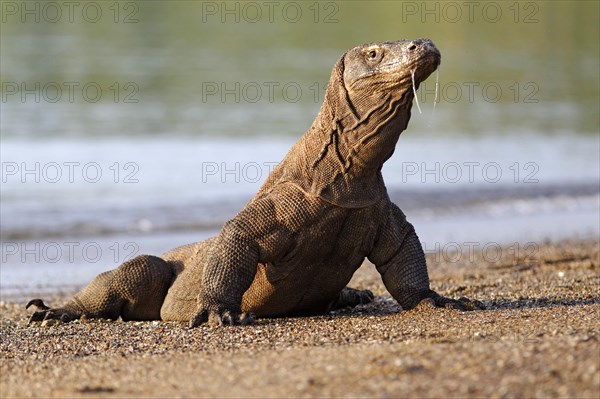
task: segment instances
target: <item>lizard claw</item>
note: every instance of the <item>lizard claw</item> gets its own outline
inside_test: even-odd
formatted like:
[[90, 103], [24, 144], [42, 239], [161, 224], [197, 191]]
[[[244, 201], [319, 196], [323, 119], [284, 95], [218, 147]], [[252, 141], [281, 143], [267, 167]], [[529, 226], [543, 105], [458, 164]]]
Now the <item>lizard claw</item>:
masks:
[[464, 311], [481, 310], [485, 310], [485, 305], [481, 302], [477, 300], [472, 300], [465, 297], [462, 297], [456, 300], [451, 298], [444, 297], [434, 292], [432, 295], [420, 301], [416, 308], [426, 307], [433, 308], [442, 308], [459, 310]]
[[27, 323], [27, 325], [31, 325], [33, 322], [42, 321], [44, 320], [47, 312], [45, 311], [39, 311], [32, 313]]
[[485, 308], [482, 302], [475, 300], [471, 300], [465, 297], [462, 297], [457, 300], [437, 295], [439, 296], [433, 299], [436, 307], [443, 307], [449, 309], [454, 309], [463, 311], [480, 310], [484, 310]]
[[464, 297], [460, 297], [458, 300], [466, 311], [475, 310], [485, 310], [486, 308], [484, 304], [480, 301], [476, 300], [472, 300], [468, 298]]
[[374, 299], [375, 297], [371, 290], [363, 290], [361, 291], [360, 292], [360, 297], [359, 295], [360, 300], [360, 304], [366, 304], [371, 303]]
[[209, 325], [214, 326], [225, 326], [244, 325], [248, 325], [253, 323], [256, 317], [251, 313], [247, 313], [243, 312], [241, 313], [228, 311], [224, 311], [222, 314], [214, 313], [209, 314]]
[[50, 321], [57, 320], [65, 323], [70, 322], [78, 318], [78, 316], [68, 309], [62, 308], [51, 308], [44, 304], [43, 300], [39, 299], [32, 299], [27, 303], [26, 308], [27, 310], [32, 305], [36, 307], [41, 310], [32, 313], [29, 319], [27, 325], [30, 325], [34, 322], [42, 321], [42, 325], [46, 325], [51, 324]]
[[190, 320], [189, 327], [192, 328], [196, 327], [204, 323], [208, 323], [211, 327], [231, 326], [240, 325], [247, 325], [252, 324], [255, 320], [255, 315], [251, 313], [242, 312], [226, 309], [212, 310], [204, 309], [200, 309], [196, 315]]
[[26, 310], [27, 309], [31, 306], [36, 306], [38, 309], [43, 310], [48, 310], [51, 308], [44, 304], [43, 300], [38, 298], [39, 299], [33, 299], [28, 302], [26, 306]]
[[208, 321], [208, 311], [204, 310], [200, 310], [194, 317], [193, 316], [189, 323], [189, 328], [195, 328]]
[[30, 325], [34, 322], [40, 321], [44, 321], [50, 312], [50, 307], [44, 304], [43, 299], [31, 299], [25, 307], [28, 309], [32, 306], [36, 307], [41, 310], [32, 313], [26, 325]]

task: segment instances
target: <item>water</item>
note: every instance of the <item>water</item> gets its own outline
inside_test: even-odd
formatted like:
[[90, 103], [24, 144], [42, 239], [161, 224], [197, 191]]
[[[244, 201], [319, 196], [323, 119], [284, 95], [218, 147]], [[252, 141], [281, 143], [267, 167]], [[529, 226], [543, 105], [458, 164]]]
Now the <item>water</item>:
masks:
[[[392, 198], [410, 216], [427, 250], [474, 242], [485, 245], [600, 236], [599, 194], [600, 190], [598, 8], [597, 2], [483, 3], [471, 17], [463, 7], [460, 18], [447, 3], [406, 2], [278, 2], [271, 19], [263, 3], [224, 3], [223, 2], [81, 2], [71, 17], [60, 1], [61, 16], [43, 2], [30, 2], [24, 15], [22, 2], [3, 2], [0, 30], [1, 104], [0, 110], [2, 178], [0, 200], [2, 259], [0, 286], [2, 298], [80, 286], [100, 271], [110, 269], [136, 253], [158, 254], [180, 244], [212, 236], [256, 191], [268, 173], [310, 124], [319, 108], [331, 67], [344, 50], [359, 43], [405, 37], [431, 37], [443, 54], [440, 75], [441, 101], [432, 115], [434, 78], [425, 82], [418, 93], [423, 114], [416, 113], [383, 172]], [[500, 9], [500, 18], [490, 13]]]

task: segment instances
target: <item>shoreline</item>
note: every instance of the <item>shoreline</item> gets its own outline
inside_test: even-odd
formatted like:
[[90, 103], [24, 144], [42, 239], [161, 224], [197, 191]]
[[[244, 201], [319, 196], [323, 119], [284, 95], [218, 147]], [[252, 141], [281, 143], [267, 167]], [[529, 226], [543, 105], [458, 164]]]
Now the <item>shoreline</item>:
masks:
[[[600, 308], [600, 246], [597, 240], [572, 240], [541, 244], [533, 251], [506, 247], [496, 259], [480, 251], [458, 258], [450, 252], [428, 255], [431, 286], [441, 294], [455, 297], [466, 296], [483, 301], [489, 309], [484, 311], [464, 312], [442, 309], [417, 309], [402, 313], [386, 291], [374, 267], [367, 263], [357, 271], [349, 286], [372, 290], [377, 297], [374, 303], [315, 317], [260, 319], [252, 326], [214, 329], [204, 326], [191, 330], [181, 323], [103, 321], [93, 320], [49, 326], [25, 326], [29, 313], [20, 302], [1, 302], [0, 391], [2, 397], [311, 397], [319, 396], [422, 397], [460, 396], [465, 397], [597, 397], [600, 393], [600, 374], [597, 357], [599, 352]], [[64, 292], [48, 298], [53, 305], [64, 301], [70, 293]]]

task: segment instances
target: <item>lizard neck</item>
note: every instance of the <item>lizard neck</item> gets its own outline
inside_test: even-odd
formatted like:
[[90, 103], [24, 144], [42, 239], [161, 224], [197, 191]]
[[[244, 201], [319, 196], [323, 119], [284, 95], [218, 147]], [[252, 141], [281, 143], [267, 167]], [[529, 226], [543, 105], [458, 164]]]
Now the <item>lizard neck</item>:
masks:
[[[323, 135], [323, 143], [327, 143], [321, 150], [320, 157], [315, 158], [315, 163], [319, 163], [321, 158], [338, 156], [343, 171], [356, 178], [368, 177], [381, 170], [382, 166], [392, 155], [400, 135], [406, 128], [410, 119], [413, 96], [412, 92], [406, 91], [401, 95], [374, 93], [365, 98], [357, 97], [353, 103], [341, 108], [343, 112], [336, 110], [329, 111], [329, 117], [317, 118], [319, 129]], [[329, 151], [328, 140], [337, 143], [336, 151]]]
[[413, 93], [400, 97], [392, 99], [389, 94], [380, 98], [371, 97], [366, 101], [354, 105], [338, 97], [333, 101], [326, 99], [311, 127], [289, 152], [284, 161], [284, 180], [293, 182], [310, 195], [317, 196], [340, 207], [357, 208], [373, 205], [387, 195], [381, 171], [383, 164], [393, 153], [400, 134], [408, 124]]

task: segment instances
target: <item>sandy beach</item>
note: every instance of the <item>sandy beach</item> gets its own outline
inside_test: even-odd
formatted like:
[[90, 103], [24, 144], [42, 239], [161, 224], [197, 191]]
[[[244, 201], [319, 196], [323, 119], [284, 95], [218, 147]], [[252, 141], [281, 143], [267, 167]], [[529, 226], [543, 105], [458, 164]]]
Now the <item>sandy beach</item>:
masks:
[[[377, 295], [375, 303], [318, 317], [261, 319], [253, 326], [217, 328], [203, 327], [191, 330], [179, 323], [91, 320], [50, 326], [26, 325], [28, 315], [23, 303], [2, 303], [0, 354], [2, 360], [0, 385], [2, 398], [25, 397], [433, 397], [559, 397], [599, 398], [600, 393], [600, 350], [598, 340], [600, 324], [599, 245], [596, 240], [580, 241], [545, 243], [531, 248], [505, 248], [493, 255], [483, 252], [429, 254], [428, 259], [432, 287], [444, 295], [472, 297], [483, 301], [489, 309], [475, 312], [421, 308], [403, 313], [386, 291], [374, 267], [367, 263], [355, 274], [350, 286], [371, 289]], [[71, 293], [61, 293], [52, 298], [51, 304], [61, 304]]]

